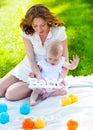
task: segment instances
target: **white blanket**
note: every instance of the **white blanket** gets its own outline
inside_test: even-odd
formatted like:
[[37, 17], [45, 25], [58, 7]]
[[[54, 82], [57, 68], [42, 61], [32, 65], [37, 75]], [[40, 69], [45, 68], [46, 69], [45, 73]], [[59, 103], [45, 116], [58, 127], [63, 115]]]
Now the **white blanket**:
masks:
[[29, 105], [29, 98], [24, 99], [19, 101], [15, 101], [15, 102], [8, 101], [4, 98], [0, 98], [0, 103], [4, 103], [7, 104], [8, 108], [7, 112], [8, 112], [10, 117], [10, 121], [8, 123], [4, 124], [0, 124], [0, 130], [23, 130], [22, 127], [22, 121], [26, 118], [30, 118], [33, 120], [39, 117], [43, 117], [46, 122], [46, 124], [44, 128], [40, 129], [41, 130], [67, 130], [67, 122], [70, 118], [71, 119], [78, 121], [79, 126], [78, 126], [77, 130], [92, 130], [93, 128], [93, 75], [89, 76], [84, 76], [86, 77], [80, 76], [76, 77], [70, 76], [69, 75], [66, 79], [68, 83], [69, 89], [69, 91], [68, 95], [72, 93], [76, 94], [78, 96], [79, 100], [79, 101], [70, 105], [66, 106], [62, 106], [61, 103], [63, 96], [51, 97], [43, 101], [41, 101], [39, 100], [37, 105], [33, 107], [31, 107], [31, 110], [29, 114], [25, 115], [20, 114], [19, 108], [20, 110], [20, 105], [24, 103], [28, 103]]

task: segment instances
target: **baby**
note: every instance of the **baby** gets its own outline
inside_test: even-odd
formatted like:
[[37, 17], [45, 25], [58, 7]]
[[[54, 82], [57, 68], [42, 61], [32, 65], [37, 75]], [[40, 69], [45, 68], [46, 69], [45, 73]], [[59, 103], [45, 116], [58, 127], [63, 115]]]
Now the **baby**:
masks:
[[[51, 80], [60, 80], [60, 84], [61, 86], [62, 84], [62, 88], [57, 88], [57, 84], [55, 84], [55, 88], [49, 89], [48, 87], [47, 89], [48, 84], [47, 86], [46, 84], [46, 88], [38, 88], [38, 87], [34, 89], [33, 90], [33, 91], [30, 98], [30, 102], [31, 106], [32, 106], [36, 105], [37, 101], [39, 95], [42, 95], [42, 98], [43, 100], [50, 96], [54, 96], [67, 94], [67, 90], [66, 85], [64, 88], [63, 85], [64, 86], [62, 82], [63, 81], [62, 76], [62, 67], [64, 67], [70, 70], [74, 70], [78, 65], [79, 61], [79, 58], [76, 54], [75, 58], [73, 55], [73, 58], [71, 62], [71, 63], [65, 61], [65, 57], [62, 56], [63, 49], [62, 44], [60, 41], [54, 41], [47, 45], [46, 50], [46, 57], [45, 57], [40, 61], [37, 63], [40, 69], [42, 77], [43, 77], [46, 82], [47, 85], [47, 81], [49, 80], [53, 81]], [[29, 76], [33, 78], [35, 76], [32, 72]]]

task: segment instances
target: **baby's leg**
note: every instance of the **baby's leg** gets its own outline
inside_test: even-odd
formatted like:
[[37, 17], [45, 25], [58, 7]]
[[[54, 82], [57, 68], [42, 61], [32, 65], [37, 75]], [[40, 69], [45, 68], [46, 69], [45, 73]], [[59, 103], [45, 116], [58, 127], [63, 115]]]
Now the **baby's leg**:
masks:
[[41, 90], [40, 89], [37, 89], [33, 90], [33, 91], [30, 97], [30, 104], [31, 106], [35, 106], [37, 104], [36, 100], [37, 102], [38, 97], [41, 92]]
[[46, 92], [42, 94], [41, 99], [44, 100], [48, 98], [51, 94], [52, 93]]
[[36, 101], [39, 95], [35, 92], [33, 91], [30, 97], [30, 105], [32, 106], [36, 105]]
[[57, 96], [66, 95], [68, 92], [67, 88], [62, 88], [60, 89], [56, 89], [52, 92], [51, 92], [49, 96]]
[[49, 95], [52, 96], [57, 96], [66, 95], [68, 91], [66, 90], [61, 91], [63, 90], [57, 90], [53, 92]]

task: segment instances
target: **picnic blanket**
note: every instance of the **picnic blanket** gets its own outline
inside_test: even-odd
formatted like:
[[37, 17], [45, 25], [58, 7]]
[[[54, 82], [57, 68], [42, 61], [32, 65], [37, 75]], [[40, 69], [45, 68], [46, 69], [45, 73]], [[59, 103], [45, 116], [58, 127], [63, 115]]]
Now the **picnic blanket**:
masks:
[[[67, 121], [70, 119], [76, 120], [78, 123], [79, 124], [77, 130], [92, 130], [93, 128], [93, 75], [88, 75], [90, 76], [74, 76], [76, 77], [71, 76], [67, 76], [66, 79], [68, 83], [69, 90], [67, 95], [72, 94], [76, 94], [78, 97], [78, 102], [76, 102], [72, 104], [66, 106], [62, 106], [61, 101], [64, 96], [62, 96], [50, 97], [43, 101], [39, 100], [38, 99], [38, 104], [35, 106], [31, 107], [30, 113], [26, 115], [21, 114], [20, 111], [20, 105], [25, 104], [23, 103], [29, 104], [29, 97], [18, 101], [9, 101], [4, 98], [0, 98], [0, 103], [4, 103], [7, 105], [8, 109], [7, 111], [9, 115], [10, 120], [8, 123], [4, 124], [1, 124], [0, 122], [0, 130], [23, 130], [22, 125], [23, 120], [27, 118], [32, 118], [30, 119], [34, 120], [39, 117], [41, 117], [45, 120], [46, 124], [44, 128], [40, 129], [41, 130], [67, 130]], [[37, 129], [32, 129], [35, 130]]]

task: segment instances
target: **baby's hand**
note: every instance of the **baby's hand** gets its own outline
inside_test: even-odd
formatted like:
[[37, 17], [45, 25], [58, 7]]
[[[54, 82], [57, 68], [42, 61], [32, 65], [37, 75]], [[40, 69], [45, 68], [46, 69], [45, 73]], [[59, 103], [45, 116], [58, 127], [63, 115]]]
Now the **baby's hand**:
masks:
[[65, 80], [61, 78], [62, 79], [58, 79], [60, 87], [61, 86], [66, 86]]
[[80, 59], [79, 56], [75, 55], [77, 56], [73, 56], [73, 59], [71, 60], [70, 61], [74, 68], [75, 69], [78, 65]]

